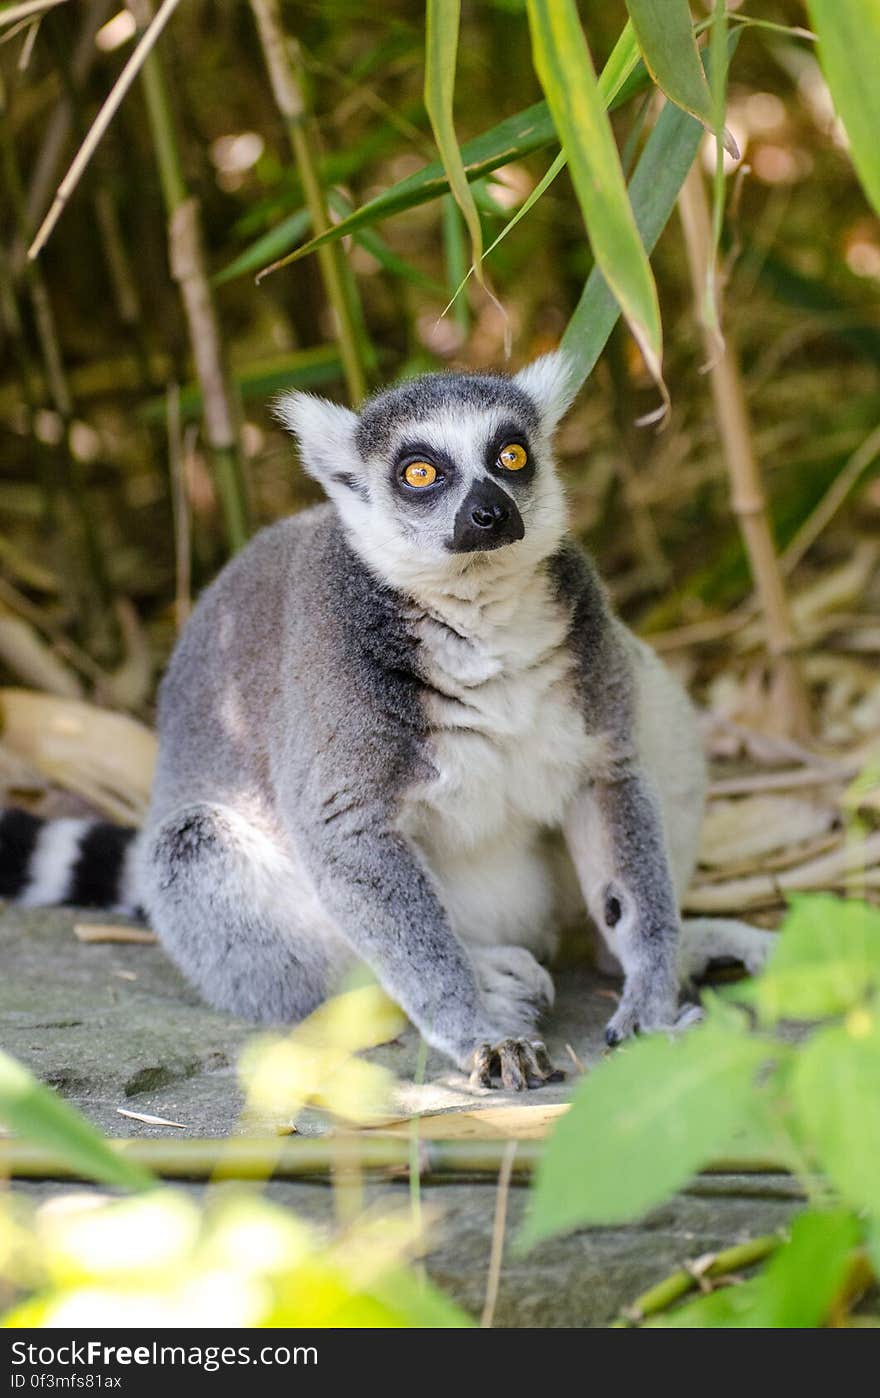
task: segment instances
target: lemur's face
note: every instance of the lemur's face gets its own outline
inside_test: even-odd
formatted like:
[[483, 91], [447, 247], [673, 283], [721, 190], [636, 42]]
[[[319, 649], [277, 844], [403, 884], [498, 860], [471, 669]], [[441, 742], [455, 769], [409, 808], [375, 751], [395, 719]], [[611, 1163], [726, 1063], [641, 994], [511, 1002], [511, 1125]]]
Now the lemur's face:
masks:
[[396, 585], [411, 585], [423, 573], [435, 578], [481, 565], [487, 555], [506, 554], [511, 560], [534, 561], [553, 553], [565, 528], [564, 499], [552, 457], [551, 434], [568, 401], [568, 370], [561, 355], [548, 355], [514, 377], [495, 375], [433, 374], [409, 381], [369, 399], [359, 415], [306, 394], [293, 394], [280, 401], [279, 416], [299, 437], [305, 467], [321, 481], [340, 513], [356, 548], [382, 577]]

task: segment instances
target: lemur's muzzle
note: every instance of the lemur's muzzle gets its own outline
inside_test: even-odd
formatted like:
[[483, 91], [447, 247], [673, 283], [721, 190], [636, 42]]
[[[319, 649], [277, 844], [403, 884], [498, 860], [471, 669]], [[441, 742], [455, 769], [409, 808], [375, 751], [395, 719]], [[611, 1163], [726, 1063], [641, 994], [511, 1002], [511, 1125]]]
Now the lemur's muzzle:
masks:
[[490, 479], [484, 478], [473, 486], [460, 507], [455, 519], [450, 550], [455, 552], [488, 551], [522, 539], [525, 531], [521, 514], [511, 497]]

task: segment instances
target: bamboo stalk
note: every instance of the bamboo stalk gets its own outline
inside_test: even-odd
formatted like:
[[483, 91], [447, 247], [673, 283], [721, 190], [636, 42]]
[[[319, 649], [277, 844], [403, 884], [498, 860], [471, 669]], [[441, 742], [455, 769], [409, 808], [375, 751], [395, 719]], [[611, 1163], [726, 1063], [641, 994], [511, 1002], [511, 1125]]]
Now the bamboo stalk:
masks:
[[38, 16], [62, 3], [66, 3], [66, 0], [22, 0], [22, 3], [9, 5], [0, 15], [0, 24], [7, 25], [31, 17]]
[[[168, 244], [171, 275], [178, 287], [185, 314], [193, 358], [203, 400], [203, 418], [230, 547], [234, 551], [243, 546], [248, 536], [248, 512], [240, 437], [238, 406], [227, 365], [219, 324], [203, 252], [199, 203], [188, 191], [182, 167], [167, 88], [159, 54], [152, 50], [143, 61], [142, 78], [151, 132], [168, 223]], [[129, 0], [129, 8], [146, 37], [153, 25], [151, 0]]]
[[615, 1328], [638, 1325], [645, 1319], [666, 1309], [698, 1286], [700, 1276], [710, 1280], [725, 1276], [763, 1260], [777, 1250], [784, 1240], [779, 1233], [761, 1236], [717, 1253], [711, 1263], [699, 1272], [695, 1266], [676, 1271], [637, 1298], [623, 1313]]
[[[73, 121], [73, 104], [68, 92], [60, 100], [47, 126], [41, 147], [31, 170], [27, 194], [27, 220], [29, 228], [35, 227], [46, 211], [46, 206], [62, 155], [70, 135]], [[70, 78], [75, 88], [82, 89], [98, 55], [94, 37], [109, 15], [113, 0], [92, 0], [85, 13], [81, 30], [74, 46], [70, 60]], [[14, 273], [18, 277], [26, 257], [26, 243], [18, 242], [14, 248], [12, 260]]]
[[[271, 1137], [188, 1138], [180, 1139], [130, 1138], [109, 1141], [113, 1149], [163, 1178], [200, 1180], [219, 1175], [234, 1179], [330, 1179], [338, 1161], [338, 1142], [332, 1137]], [[417, 1170], [422, 1181], [497, 1178], [510, 1142], [497, 1139], [482, 1141], [422, 1139], [419, 1143]], [[62, 1152], [13, 1140], [0, 1141], [0, 1175], [16, 1178], [51, 1179], [83, 1179], [82, 1174], [65, 1160]], [[355, 1137], [360, 1167], [365, 1173], [408, 1181], [412, 1167], [409, 1139], [368, 1132]], [[706, 1174], [786, 1174], [787, 1166], [777, 1160], [744, 1157], [716, 1161], [706, 1167]], [[539, 1160], [545, 1143], [533, 1140], [520, 1140], [511, 1169], [511, 1181], [528, 1182]]]
[[50, 208], [28, 250], [28, 259], [33, 260], [39, 256], [103, 136], [164, 27], [170, 19], [180, 0], [164, 0], [159, 11], [149, 24], [102, 107], [57, 190]]
[[[297, 166], [311, 220], [313, 237], [330, 227], [330, 216], [320, 179], [313, 127], [305, 95], [303, 62], [298, 44], [284, 34], [277, 0], [250, 0], [276, 104], [281, 114]], [[324, 287], [334, 316], [336, 335], [350, 399], [355, 406], [366, 396], [367, 386], [364, 359], [357, 329], [356, 289], [352, 280], [346, 277], [342, 250], [337, 243], [321, 246], [317, 253]]]
[[[50, 400], [63, 425], [62, 447], [65, 467], [65, 489], [82, 538], [89, 581], [89, 608], [95, 636], [109, 644], [108, 628], [105, 618], [111, 593], [102, 552], [88, 505], [82, 470], [70, 446], [70, 433], [74, 416], [74, 404], [65, 369], [51, 300], [41, 266], [28, 262], [25, 268], [25, 282], [33, 310], [34, 322]], [[27, 238], [28, 231], [25, 193], [12, 132], [5, 87], [0, 77], [0, 155], [4, 179], [16, 229], [20, 237]], [[54, 492], [54, 481], [48, 481], [49, 488]]]
[[[740, 526], [764, 620], [767, 647], [780, 700], [780, 716], [790, 737], [808, 738], [812, 726], [808, 698], [796, 655], [797, 642], [779, 561], [776, 554], [760, 470], [754, 454], [748, 411], [738, 362], [729, 335], [721, 348], [712, 327], [701, 318], [716, 417], [731, 484], [732, 507]], [[701, 306], [713, 247], [710, 216], [701, 172], [695, 164], [687, 177], [678, 200], [696, 306]]]

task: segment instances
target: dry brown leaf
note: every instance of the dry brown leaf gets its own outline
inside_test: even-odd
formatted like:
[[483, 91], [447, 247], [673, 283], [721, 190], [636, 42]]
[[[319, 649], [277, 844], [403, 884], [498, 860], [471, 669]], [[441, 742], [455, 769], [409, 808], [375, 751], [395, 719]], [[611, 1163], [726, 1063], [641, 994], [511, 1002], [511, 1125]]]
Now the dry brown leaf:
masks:
[[505, 1105], [428, 1113], [414, 1117], [389, 1118], [369, 1123], [367, 1129], [398, 1137], [410, 1137], [413, 1120], [418, 1121], [418, 1134], [421, 1139], [462, 1139], [483, 1140], [496, 1137], [521, 1140], [544, 1139], [561, 1115], [568, 1110], [568, 1104], [538, 1104], [533, 1106]]
[[82, 694], [82, 687], [76, 675], [69, 669], [55, 652], [27, 621], [0, 607], [0, 656], [9, 670], [25, 682], [55, 695], [77, 700]]
[[686, 911], [697, 913], [741, 912], [747, 908], [772, 905], [782, 902], [785, 892], [827, 890], [842, 886], [871, 888], [880, 886], [880, 831], [861, 841], [851, 839], [838, 849], [791, 869], [768, 875], [760, 874], [752, 877], [692, 887], [685, 896], [684, 905]]
[[761, 794], [738, 800], [713, 801], [709, 806], [703, 826], [700, 850], [700, 864], [714, 867], [737, 863], [771, 853], [784, 847], [814, 840], [830, 831], [837, 818], [837, 812], [831, 804], [796, 796]]
[[78, 940], [84, 943], [104, 943], [155, 944], [159, 940], [150, 929], [105, 923], [77, 923], [74, 927], [74, 933]]
[[28, 689], [0, 688], [0, 727], [5, 747], [57, 784], [83, 797], [112, 819], [129, 823], [139, 823], [147, 808], [156, 751], [156, 734], [133, 718], [79, 701], [63, 699]]

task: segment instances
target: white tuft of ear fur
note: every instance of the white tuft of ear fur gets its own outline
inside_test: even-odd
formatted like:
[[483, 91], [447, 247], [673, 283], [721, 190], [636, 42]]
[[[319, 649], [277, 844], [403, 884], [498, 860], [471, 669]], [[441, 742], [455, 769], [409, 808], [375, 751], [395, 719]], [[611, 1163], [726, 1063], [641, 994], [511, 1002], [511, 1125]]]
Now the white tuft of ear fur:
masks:
[[578, 386], [573, 380], [572, 366], [568, 357], [563, 350], [556, 350], [537, 358], [514, 376], [514, 383], [526, 393], [537, 405], [545, 431], [552, 432], [576, 396]]
[[301, 391], [293, 391], [278, 397], [273, 406], [274, 415], [298, 440], [304, 468], [332, 494], [331, 482], [350, 484], [345, 480], [359, 464], [355, 442], [355, 435], [358, 419], [355, 413], [339, 404]]

